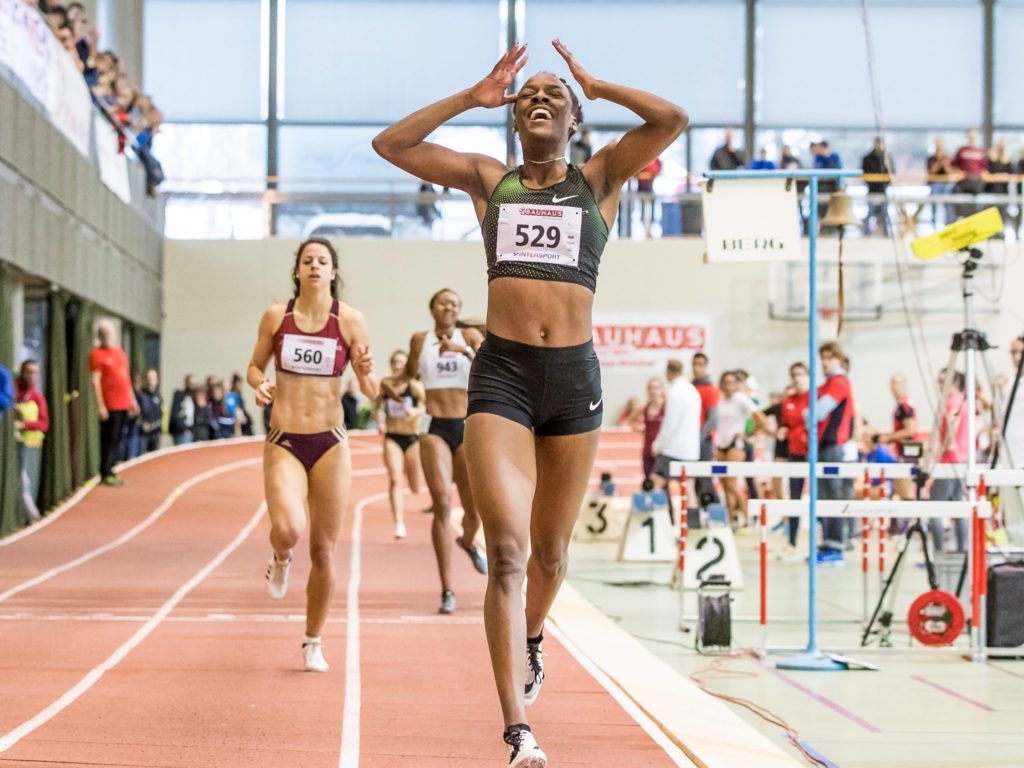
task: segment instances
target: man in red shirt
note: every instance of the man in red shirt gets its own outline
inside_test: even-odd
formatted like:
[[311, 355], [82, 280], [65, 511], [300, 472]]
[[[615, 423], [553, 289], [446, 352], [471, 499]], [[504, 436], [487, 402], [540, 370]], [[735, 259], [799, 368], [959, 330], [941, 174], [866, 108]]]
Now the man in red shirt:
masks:
[[[966, 412], [965, 377], [960, 371], [952, 371], [952, 387], [944, 406], [939, 431], [939, 463], [951, 464], [966, 463], [968, 455], [968, 416]], [[933, 501], [963, 501], [963, 485], [959, 479], [934, 479], [931, 484], [929, 499]], [[943, 519], [933, 518], [927, 521], [937, 553], [944, 550], [944, 532]], [[954, 518], [954, 527], [957, 552], [965, 552], [967, 533], [966, 518]], [[937, 384], [939, 391], [943, 391], [947, 369], [943, 368], [939, 374]]]
[[653, 186], [655, 178], [659, 175], [662, 169], [662, 163], [659, 158], [655, 158], [642, 169], [635, 177], [637, 184], [636, 188], [641, 204], [641, 218], [647, 239], [652, 236], [651, 228], [655, 217], [655, 202]]
[[[819, 347], [819, 354], [826, 381], [818, 388], [816, 404], [818, 450], [818, 460], [823, 463], [839, 463], [844, 461], [844, 445], [850, 440], [853, 429], [853, 392], [842, 363], [846, 357], [838, 342], [827, 342]], [[845, 533], [846, 527], [841, 517], [823, 517], [822, 522], [822, 543], [817, 556], [819, 564], [842, 565], [844, 561]], [[818, 479], [818, 495], [821, 500], [853, 499], [853, 479]]]
[[[717, 424], [717, 408], [720, 397], [720, 389], [708, 376], [708, 356], [702, 352], [697, 352], [692, 359], [693, 378], [692, 382], [700, 396], [701, 404], [700, 424], [701, 428], [700, 461], [712, 461], [714, 457], [713, 442], [713, 434]], [[701, 506], [720, 502], [712, 478], [696, 478], [695, 483], [695, 491]]]
[[124, 350], [115, 343], [115, 330], [111, 321], [103, 320], [97, 324], [98, 345], [91, 351], [89, 363], [92, 383], [100, 419], [100, 464], [101, 480], [105, 485], [118, 487], [124, 482], [113, 473], [113, 466], [116, 461], [118, 447], [128, 416], [138, 416], [139, 410], [131, 380], [128, 360]]
[[[890, 382], [890, 388], [896, 402], [896, 406], [893, 413], [893, 428], [891, 433], [879, 435], [880, 442], [887, 443], [895, 456], [902, 456], [902, 442], [907, 441], [917, 441], [919, 437], [917, 426], [916, 409], [907, 392], [906, 378], [903, 374], [897, 373], [892, 376]], [[914, 481], [908, 477], [894, 481], [894, 493], [902, 499], [915, 499]]]
[[[952, 166], [961, 172], [963, 176], [955, 185], [953, 189], [954, 193], [978, 194], [984, 191], [985, 187], [984, 176], [988, 169], [988, 160], [986, 150], [978, 144], [978, 135], [976, 129], [969, 129], [967, 133], [967, 143], [958, 150], [952, 161]], [[963, 216], [975, 212], [976, 208], [972, 205], [955, 205], [955, 210], [958, 216]]]

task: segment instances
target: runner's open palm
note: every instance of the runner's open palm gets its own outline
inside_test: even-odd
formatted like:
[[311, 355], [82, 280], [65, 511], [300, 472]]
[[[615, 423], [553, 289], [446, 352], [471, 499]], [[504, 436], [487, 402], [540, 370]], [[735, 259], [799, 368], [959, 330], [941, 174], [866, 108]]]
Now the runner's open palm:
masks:
[[555, 49], [562, 57], [568, 65], [570, 72], [581, 88], [585, 96], [589, 99], [594, 99], [596, 96], [595, 88], [597, 80], [587, 72], [577, 61], [574, 56], [562, 42], [560, 39], [555, 39], [551, 42]]
[[517, 95], [505, 93], [513, 86], [516, 76], [525, 64], [528, 58], [525, 54], [526, 46], [517, 44], [503, 56], [499, 60], [491, 72], [471, 89], [471, 94], [480, 107], [493, 108], [514, 103]]

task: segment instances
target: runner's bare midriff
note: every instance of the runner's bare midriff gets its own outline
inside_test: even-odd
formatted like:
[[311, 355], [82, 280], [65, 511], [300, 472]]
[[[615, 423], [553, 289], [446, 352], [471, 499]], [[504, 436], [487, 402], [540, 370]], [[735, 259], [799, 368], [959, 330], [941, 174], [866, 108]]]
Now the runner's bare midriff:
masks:
[[488, 299], [487, 330], [502, 338], [533, 346], [548, 347], [562, 347], [573, 346], [590, 341], [592, 334], [592, 313], [594, 293], [579, 284], [508, 277], [501, 277], [489, 282]]
[[344, 422], [341, 400], [341, 377], [315, 377], [291, 374], [280, 370], [276, 374], [276, 389], [271, 418], [271, 426], [282, 431], [303, 434], [323, 432], [342, 427]]
[[468, 395], [467, 390], [459, 388], [444, 388], [426, 390], [426, 411], [429, 416], [439, 418], [465, 418], [468, 411]]

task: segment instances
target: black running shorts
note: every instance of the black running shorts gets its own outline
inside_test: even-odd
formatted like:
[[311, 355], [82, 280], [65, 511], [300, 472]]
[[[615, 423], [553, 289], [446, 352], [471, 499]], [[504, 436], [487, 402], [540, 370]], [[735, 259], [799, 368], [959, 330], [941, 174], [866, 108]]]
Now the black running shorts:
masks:
[[603, 413], [603, 400], [599, 362], [591, 341], [570, 347], [538, 347], [504, 339], [488, 333], [473, 362], [469, 382], [469, 415], [476, 413], [490, 413], [506, 418], [533, 430], [538, 436], [559, 436], [585, 433], [600, 427]]

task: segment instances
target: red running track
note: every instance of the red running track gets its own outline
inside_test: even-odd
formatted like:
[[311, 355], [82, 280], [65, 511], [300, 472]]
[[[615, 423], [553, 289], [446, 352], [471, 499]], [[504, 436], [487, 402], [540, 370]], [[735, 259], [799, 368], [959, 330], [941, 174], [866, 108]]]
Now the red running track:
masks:
[[[302, 672], [300, 651], [308, 557], [297, 556], [288, 598], [276, 603], [266, 596], [263, 579], [269, 525], [262, 506], [261, 444], [241, 443], [171, 451], [125, 470], [123, 489], [95, 488], [53, 523], [0, 549], [0, 766], [131, 766], [415, 768], [505, 765], [500, 713], [493, 687], [481, 617], [484, 582], [465, 557], [454, 560], [459, 612], [453, 617], [437, 616], [438, 589], [424, 498], [408, 498], [409, 539], [393, 541], [377, 437], [353, 436], [353, 499], [337, 554], [338, 586], [323, 643], [332, 670], [322, 675]], [[546, 644], [549, 681], [530, 718], [554, 766], [661, 767], [676, 764], [561, 645], [550, 638]], [[629, 483], [639, 448], [634, 437], [607, 435], [596, 471], [609, 468]]]

